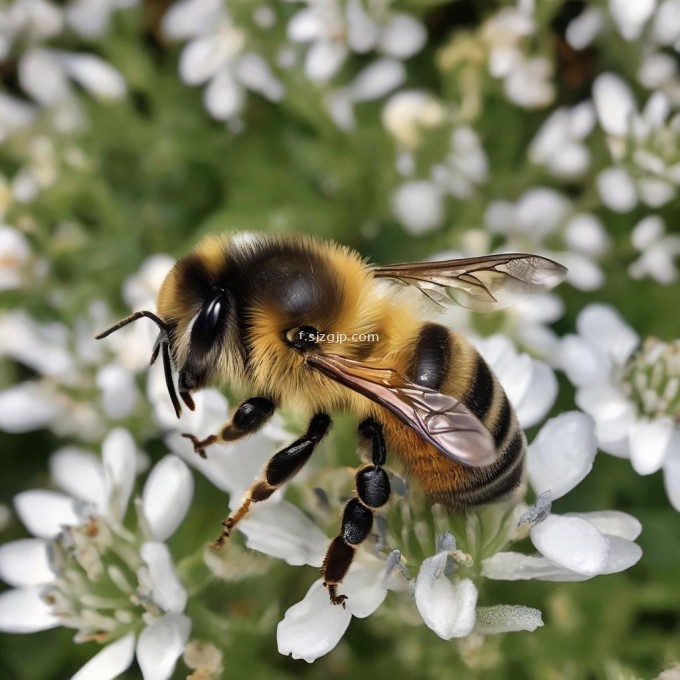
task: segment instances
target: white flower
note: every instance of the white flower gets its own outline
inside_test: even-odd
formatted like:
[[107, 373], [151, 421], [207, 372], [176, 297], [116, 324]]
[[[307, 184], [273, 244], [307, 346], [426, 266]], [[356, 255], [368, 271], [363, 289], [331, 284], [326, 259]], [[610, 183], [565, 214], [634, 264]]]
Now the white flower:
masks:
[[551, 81], [552, 67], [550, 60], [542, 56], [529, 56], [525, 52], [529, 37], [533, 35], [535, 28], [533, 3], [524, 2], [520, 0], [515, 7], [504, 7], [484, 23], [481, 30], [482, 41], [487, 45], [489, 52], [489, 71], [494, 78], [503, 78], [505, 95], [513, 102], [522, 107], [530, 109], [543, 107], [551, 103], [554, 97], [554, 89]]
[[204, 93], [204, 104], [210, 115], [219, 120], [236, 120], [244, 105], [246, 88], [254, 91], [272, 101], [279, 101], [284, 95], [283, 85], [274, 75], [266, 61], [257, 53], [248, 49], [248, 37], [246, 31], [235, 23], [225, 4], [219, 0], [181, 0], [173, 5], [163, 18], [163, 30], [168, 37], [175, 40], [190, 40], [181, 52], [179, 69], [182, 80], [192, 86], [208, 83]]
[[595, 124], [594, 108], [591, 102], [586, 101], [572, 108], [561, 107], [553, 111], [536, 134], [529, 147], [529, 158], [534, 163], [545, 166], [550, 173], [561, 179], [572, 179], [582, 176], [590, 166], [590, 151], [583, 142], [592, 130]]
[[440, 125], [445, 120], [445, 111], [443, 105], [433, 94], [420, 90], [405, 89], [398, 92], [391, 96], [383, 108], [382, 115], [383, 124], [387, 131], [394, 137], [398, 144], [407, 149], [417, 148], [421, 143], [424, 130]]
[[428, 180], [413, 180], [402, 183], [394, 192], [391, 199], [392, 211], [408, 233], [415, 235], [423, 234], [440, 227], [444, 216], [443, 191], [436, 184]]
[[612, 73], [604, 73], [597, 77], [593, 86], [593, 98], [600, 125], [606, 134], [610, 152], [617, 165], [602, 172], [597, 179], [597, 187], [603, 202], [614, 211], [625, 212], [632, 210], [639, 200], [653, 208], [665, 205], [675, 197], [677, 187], [680, 182], [680, 166], [678, 162], [679, 130], [680, 119], [677, 114], [669, 119], [670, 103], [667, 96], [659, 90], [650, 96], [642, 112], [638, 111], [632, 92], [624, 80]]
[[0, 290], [8, 290], [20, 288], [29, 281], [31, 275], [34, 270], [34, 258], [29, 245], [26, 239], [21, 232], [9, 225], [0, 225]]
[[[16, 588], [0, 595], [0, 629], [9, 633], [33, 632], [61, 625], [77, 629], [76, 641], [97, 640], [108, 644], [74, 676], [79, 680], [111, 680], [126, 670], [136, 657], [145, 680], [162, 680], [170, 678], [190, 633], [191, 622], [183, 613], [188, 595], [176, 574], [169, 551], [164, 542], [184, 518], [193, 494], [193, 480], [187, 467], [175, 456], [166, 456], [152, 470], [138, 505], [139, 525], [133, 534], [122, 525], [138, 467], [138, 455], [129, 432], [114, 429], [104, 442], [102, 462], [93, 454], [74, 448], [61, 449], [50, 458], [53, 478], [70, 496], [57, 491], [33, 490], [20, 493], [15, 499], [16, 513], [35, 538], [8, 543], [0, 548], [0, 577]], [[104, 586], [121, 597], [102, 598], [99, 594]], [[108, 551], [115, 545], [116, 560], [108, 562]], [[142, 621], [143, 629], [136, 635]]]
[[109, 31], [112, 13], [117, 10], [130, 8], [139, 4], [139, 0], [72, 0], [65, 9], [65, 18], [70, 27], [80, 35], [86, 38], [100, 38]]
[[677, 280], [678, 274], [675, 261], [680, 255], [680, 235], [665, 235], [666, 225], [660, 216], [650, 215], [641, 220], [634, 229], [631, 235], [632, 244], [641, 255], [628, 268], [629, 275], [636, 280], [648, 276], [667, 286]]
[[638, 336], [612, 307], [594, 304], [583, 309], [577, 320], [578, 335], [568, 335], [562, 340], [561, 365], [577, 390], [576, 400], [579, 407], [595, 419], [599, 447], [610, 454], [630, 458], [634, 469], [641, 475], [651, 474], [662, 468], [669, 500], [680, 511], [680, 479], [677, 462], [680, 458], [680, 427], [676, 418], [680, 396], [679, 341], [667, 344], [653, 339], [646, 340], [638, 354], [632, 355], [639, 343]]
[[600, 574], [616, 573], [630, 567], [640, 559], [642, 551], [633, 541], [640, 534], [641, 524], [633, 517], [622, 512], [606, 511], [557, 515], [550, 513], [550, 502], [547, 498], [558, 498], [572, 490], [590, 471], [597, 448], [594, 423], [590, 417], [577, 411], [561, 415], [547, 422], [529, 447], [527, 455], [529, 479], [539, 498], [536, 506], [520, 519], [520, 524], [530, 524], [530, 537], [539, 555], [527, 555], [515, 552], [500, 552], [484, 560], [483, 573], [489, 578], [503, 580], [535, 579], [553, 581], [573, 581], [584, 580]]
[[471, 197], [475, 192], [478, 186], [485, 184], [488, 180], [488, 159], [477, 134], [472, 128], [462, 126], [454, 129], [450, 138], [449, 151], [441, 163], [433, 165], [430, 172], [435, 183], [448, 193], [459, 199], [466, 199]]

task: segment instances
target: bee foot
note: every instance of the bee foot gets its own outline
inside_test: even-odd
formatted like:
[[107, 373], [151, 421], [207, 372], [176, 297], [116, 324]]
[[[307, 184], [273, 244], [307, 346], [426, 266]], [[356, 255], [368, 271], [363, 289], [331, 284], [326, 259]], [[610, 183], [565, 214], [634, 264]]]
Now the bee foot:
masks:
[[198, 454], [201, 458], [206, 459], [207, 457], [205, 450], [206, 447], [216, 442], [218, 438], [214, 435], [211, 435], [206, 438], [200, 441], [196, 436], [189, 433], [182, 433], [182, 437], [189, 439], [192, 443], [194, 447], [194, 452]]
[[330, 600], [333, 605], [342, 605], [343, 609], [346, 608], [345, 602], [349, 597], [343, 594], [339, 595], [337, 593], [337, 584], [331, 584], [324, 581], [324, 587], [328, 588], [329, 592]]

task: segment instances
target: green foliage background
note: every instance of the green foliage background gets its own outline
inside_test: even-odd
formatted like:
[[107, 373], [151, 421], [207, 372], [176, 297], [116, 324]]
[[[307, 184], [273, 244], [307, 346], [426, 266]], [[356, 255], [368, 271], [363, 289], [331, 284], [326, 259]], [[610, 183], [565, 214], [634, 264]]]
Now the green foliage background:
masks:
[[[397, 181], [394, 143], [381, 126], [379, 102], [359, 105], [356, 133], [338, 131], [323, 110], [319, 93], [298, 73], [290, 73], [286, 98], [276, 105], [250, 94], [241, 133], [235, 135], [205, 113], [200, 88], [190, 89], [176, 76], [179, 47], [166, 44], [157, 28], [163, 2], [146, 2], [136, 9], [115, 14], [113, 30], [89, 47], [115, 65], [126, 78], [130, 94], [121, 102], [101, 103], [83, 96], [89, 127], [69, 138], [44, 129], [56, 147], [58, 180], [29, 205], [12, 204], [5, 219], [25, 232], [36, 253], [51, 263], [46, 280], [3, 295], [2, 308], [22, 307], [38, 320], [59, 320], [69, 325], [93, 299], [105, 299], [123, 316], [122, 284], [152, 253], [165, 252], [179, 258], [205, 234], [236, 229], [303, 232], [336, 239], [378, 262], [415, 260], [458, 245], [466, 229], [480, 226], [485, 205], [494, 198], [516, 199], [527, 187], [556, 183], [526, 159], [526, 148], [547, 113], [522, 111], [503, 97], [498, 84], [488, 76], [481, 83], [483, 113], [475, 124], [489, 157], [490, 181], [468, 202], [449, 201], [445, 227], [421, 237], [408, 236], [392, 215], [388, 196]], [[525, 679], [651, 678], [680, 660], [679, 517], [667, 501], [660, 474], [639, 478], [626, 461], [600, 454], [587, 480], [555, 506], [558, 512], [619, 508], [641, 519], [643, 559], [629, 571], [580, 583], [488, 582], [488, 598], [541, 608], [546, 625], [533, 633], [517, 633], [475, 644], [442, 641], [426, 627], [396, 624], [379, 611], [367, 620], [355, 620], [337, 649], [312, 665], [281, 656], [276, 652], [275, 625], [289, 606], [299, 600], [316, 576], [314, 569], [275, 564], [266, 576], [233, 584], [217, 583], [209, 589], [210, 615], [203, 620], [224, 639], [224, 677], [281, 678], [458, 678]], [[591, 294], [562, 286], [567, 313], [555, 326], [559, 334], [573, 332], [577, 311], [590, 301], [611, 302], [640, 334], [670, 339], [678, 336], [678, 287], [631, 281], [625, 267], [634, 258], [628, 235], [644, 212], [641, 208], [626, 215], [599, 210], [614, 247], [603, 263], [607, 285]], [[96, 644], [73, 645], [70, 630], [59, 629], [26, 636], [0, 636], [0, 676], [9, 680], [56, 680], [68, 677], [96, 652]], [[431, 38], [426, 50], [408, 64], [410, 82], [436, 90], [446, 100], [460, 98], [457, 74], [438, 71], [433, 55], [503, 2], [407, 3], [427, 24]], [[46, 460], [63, 441], [45, 431], [16, 435], [0, 433], [0, 500], [9, 506], [18, 490], [50, 485]], [[614, 38], [591, 52], [577, 88], [560, 79], [560, 63], [556, 56], [557, 103], [574, 104], [586, 94], [595, 74], [608, 69], [631, 75], [635, 68], [633, 51], [620, 39]], [[224, 496], [198, 475], [195, 502], [186, 523], [170, 542], [173, 553], [181, 555], [200, 538], [210, 540], [226, 506]], [[555, 55], [561, 22], [575, 3], [542, 3], [546, 19], [539, 37]], [[11, 177], [23, 162], [28, 131], [8, 140], [0, 150], [0, 171]], [[7, 386], [31, 374], [29, 370], [4, 358], [0, 364], [0, 383]], [[563, 378], [555, 413], [573, 408], [573, 390]], [[674, 201], [662, 211], [670, 230], [678, 230], [678, 205]], [[566, 186], [573, 199], [587, 202], [593, 186]], [[349, 423], [335, 433], [325, 452], [352, 436]], [[592, 143], [594, 163], [608, 164], [602, 139]], [[17, 520], [2, 535], [3, 543], [26, 535]], [[159, 439], [151, 437], [145, 447], [156, 460], [166, 452]], [[417, 157], [424, 168], [436, 158], [437, 142]], [[83, 163], [69, 162], [70, 147], [81, 149]], [[134, 422], [137, 435], [149, 436], [149, 423]], [[180, 661], [176, 678], [189, 674]], [[122, 677], [141, 678], [135, 669]], [[10, 72], [5, 87], [15, 87]]]

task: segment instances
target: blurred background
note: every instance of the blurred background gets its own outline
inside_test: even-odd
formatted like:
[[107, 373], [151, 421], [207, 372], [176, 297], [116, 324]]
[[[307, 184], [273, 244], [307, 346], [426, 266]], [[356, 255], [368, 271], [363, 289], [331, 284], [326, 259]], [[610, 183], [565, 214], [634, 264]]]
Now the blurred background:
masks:
[[[644, 370], [662, 372], [637, 394], [630, 363], [612, 369], [623, 393], [646, 418], [671, 423], [656, 466], [600, 452], [590, 475], [556, 507], [562, 512], [618, 508], [641, 520], [643, 559], [628, 571], [579, 583], [487, 582], [485, 596], [540, 608], [546, 625], [535, 632], [444, 642], [424, 626], [390, 622], [389, 613], [355, 620], [337, 649], [310, 666], [277, 653], [275, 624], [316, 578], [315, 570], [273, 562], [264, 577], [213, 584], [205, 595], [223, 655], [223, 677], [320, 678], [370, 676], [376, 678], [653, 678], [680, 660], [679, 534], [680, 378], [678, 299], [680, 144], [680, 4], [675, 0], [530, 1], [344, 0], [249, 2], [226, 0], [4, 0], [0, 12], [0, 320], [0, 540], [5, 544], [28, 536], [13, 499], [27, 489], [56, 487], [49, 456], [66, 445], [97, 453], [112, 427], [128, 428], [149, 466], [167, 452], [148, 388], [146, 367], [154, 336], [139, 330], [133, 343], [100, 347], [91, 338], [113, 320], [149, 304], [172, 260], [186, 254], [203, 235], [233, 230], [295, 231], [338, 240], [378, 263], [518, 250], [548, 255], [570, 267], [569, 278], [547, 302], [518, 312], [460, 316], [461, 328], [482, 337], [503, 332], [518, 349], [550, 366], [560, 387], [551, 414], [573, 409], [579, 385], [565, 368], [564, 339], [578, 333], [579, 312], [593, 301], [612, 306], [642, 340], [652, 336], [668, 344], [666, 364], [652, 356]], [[61, 627], [36, 633], [0, 635], [0, 674], [7, 679], [50, 680], [70, 677], [99, 649], [97, 643], [73, 644], [74, 631]], [[185, 556], [213, 537], [225, 506], [225, 495], [197, 472], [193, 505], [169, 544], [174, 555]], [[353, 424], [342, 422], [328, 445], [323, 463], [355, 464], [347, 453], [335, 458], [334, 447], [351, 440]], [[647, 409], [644, 389], [662, 394], [657, 411]], [[121, 678], [142, 677], [134, 664]], [[173, 678], [192, 673], [180, 662]]]

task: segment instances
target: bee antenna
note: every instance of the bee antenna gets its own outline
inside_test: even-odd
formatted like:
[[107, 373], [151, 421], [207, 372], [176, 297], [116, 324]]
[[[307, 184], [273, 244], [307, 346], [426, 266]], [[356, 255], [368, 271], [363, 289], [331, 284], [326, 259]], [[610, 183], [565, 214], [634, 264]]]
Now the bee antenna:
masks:
[[153, 320], [163, 333], [167, 334], [169, 330], [169, 326], [156, 315], [154, 313], [147, 311], [138, 311], [120, 321], [110, 328], [95, 336], [95, 339], [102, 339], [123, 327], [143, 317]]
[[181, 415], [181, 407], [172, 378], [172, 372], [168, 344], [166, 341], [162, 341], [160, 345], [162, 352], [164, 369], [166, 384], [175, 412], [179, 419]]

